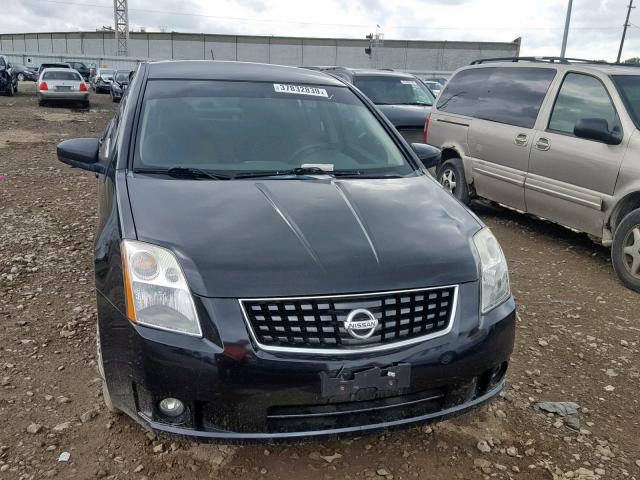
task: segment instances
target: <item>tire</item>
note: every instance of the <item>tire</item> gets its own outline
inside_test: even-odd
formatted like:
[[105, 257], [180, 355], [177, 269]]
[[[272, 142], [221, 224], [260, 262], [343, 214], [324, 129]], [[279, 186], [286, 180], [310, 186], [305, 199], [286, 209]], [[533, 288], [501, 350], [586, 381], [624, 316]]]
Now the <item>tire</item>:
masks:
[[443, 163], [438, 169], [437, 174], [437, 179], [440, 184], [463, 204], [469, 205], [470, 201], [470, 196], [463, 165], [461, 160], [457, 158], [453, 158]]
[[22, 81], [21, 82], [25, 80], [24, 74], [20, 73], [17, 75], [18, 81]]
[[82, 103], [82, 107], [86, 109], [90, 109], [90, 101], [86, 101]]
[[119, 410], [115, 408], [112, 402], [108, 388], [105, 378], [104, 370], [101, 351], [101, 343], [100, 339], [99, 328], [96, 324], [96, 355], [98, 368], [100, 376], [102, 380], [102, 388], [103, 400], [106, 407], [109, 412], [118, 414]]
[[625, 287], [635, 291], [640, 292], [640, 209], [636, 209], [625, 216], [615, 229], [611, 251], [612, 264], [617, 275]]
[[7, 96], [12, 97], [14, 94], [14, 88], [12, 83], [10, 83], [9, 86], [8, 90], [6, 90], [6, 94]]

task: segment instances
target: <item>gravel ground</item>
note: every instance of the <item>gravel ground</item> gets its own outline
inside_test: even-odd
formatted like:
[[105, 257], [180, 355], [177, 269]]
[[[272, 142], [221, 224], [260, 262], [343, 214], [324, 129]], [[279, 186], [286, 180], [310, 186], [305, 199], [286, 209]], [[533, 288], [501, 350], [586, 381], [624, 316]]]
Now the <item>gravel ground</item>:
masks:
[[[125, 416], [109, 414], [103, 406], [95, 360], [95, 302], [93, 292], [92, 245], [96, 217], [95, 176], [70, 168], [56, 161], [55, 145], [64, 138], [100, 136], [114, 108], [107, 95], [92, 96], [91, 111], [37, 107], [32, 84], [21, 84], [21, 94], [0, 99], [0, 479], [70, 478], [151, 479], [249, 478], [395, 479], [611, 479], [640, 479], [640, 432], [638, 395], [640, 384], [640, 313], [637, 296], [616, 281], [606, 249], [595, 245], [583, 235], [509, 211], [481, 206], [473, 207], [498, 236], [508, 257], [519, 316], [517, 341], [505, 392], [489, 405], [447, 422], [348, 440], [328, 440], [303, 444], [246, 446], [203, 445], [152, 436]], [[539, 401], [562, 401], [578, 403], [577, 413], [565, 417], [540, 410]], [[71, 455], [67, 462], [58, 461], [64, 451]]]

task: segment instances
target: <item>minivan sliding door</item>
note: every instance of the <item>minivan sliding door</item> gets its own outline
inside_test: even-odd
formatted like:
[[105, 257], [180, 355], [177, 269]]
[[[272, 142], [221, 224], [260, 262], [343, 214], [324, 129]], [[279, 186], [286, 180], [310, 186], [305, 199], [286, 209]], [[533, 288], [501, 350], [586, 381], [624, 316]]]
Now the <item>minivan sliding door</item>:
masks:
[[472, 164], [473, 184], [478, 195], [524, 211], [525, 207], [524, 185], [529, 165], [529, 159], [537, 116], [548, 89], [556, 73], [554, 68], [521, 67], [511, 68], [483, 68], [486, 78], [481, 85], [468, 134], [468, 143]]

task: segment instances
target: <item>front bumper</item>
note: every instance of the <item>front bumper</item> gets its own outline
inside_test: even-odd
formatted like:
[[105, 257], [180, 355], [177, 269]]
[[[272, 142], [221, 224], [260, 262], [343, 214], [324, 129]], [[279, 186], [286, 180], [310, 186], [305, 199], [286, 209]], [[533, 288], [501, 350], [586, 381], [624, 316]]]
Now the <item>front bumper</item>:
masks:
[[[513, 345], [515, 328], [515, 308], [512, 298], [485, 316], [478, 318], [477, 284], [460, 285], [461, 298], [469, 300], [460, 302], [452, 331], [447, 335], [402, 349], [348, 356], [318, 356], [272, 353], [259, 350], [252, 344], [237, 300], [195, 297], [205, 336], [201, 339], [138, 326], [131, 323], [102, 295], [98, 294], [99, 325], [105, 374], [114, 405], [142, 424], [157, 431], [201, 439], [216, 439], [226, 441], [270, 441], [362, 433], [426, 422], [458, 414], [482, 403], [499, 393], [504, 384], [504, 376]], [[349, 378], [355, 373], [376, 367], [383, 369], [398, 365], [410, 365], [410, 383], [402, 388], [379, 390], [367, 388], [346, 396], [322, 396], [321, 376]], [[165, 397], [176, 397], [186, 403], [187, 411], [176, 422], [164, 417], [156, 406]]]

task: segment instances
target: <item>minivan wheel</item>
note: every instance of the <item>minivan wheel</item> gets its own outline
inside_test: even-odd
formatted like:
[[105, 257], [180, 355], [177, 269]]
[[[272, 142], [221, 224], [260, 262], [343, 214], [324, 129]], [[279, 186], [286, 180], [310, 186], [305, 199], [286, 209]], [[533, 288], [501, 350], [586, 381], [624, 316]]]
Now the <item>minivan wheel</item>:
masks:
[[640, 209], [636, 209], [624, 217], [624, 218], [616, 228], [611, 251], [613, 267], [621, 281], [628, 288], [640, 292]]
[[469, 195], [469, 191], [461, 159], [455, 158], [447, 161], [438, 169], [437, 178], [438, 182], [456, 198], [466, 205], [468, 205], [470, 200]]
[[96, 341], [97, 363], [99, 372], [102, 382], [102, 388], [103, 400], [105, 405], [109, 412], [114, 413], [120, 412], [113, 405], [105, 378], [102, 356], [101, 351], [101, 344], [99, 331], [99, 327], [97, 327], [96, 332]]

